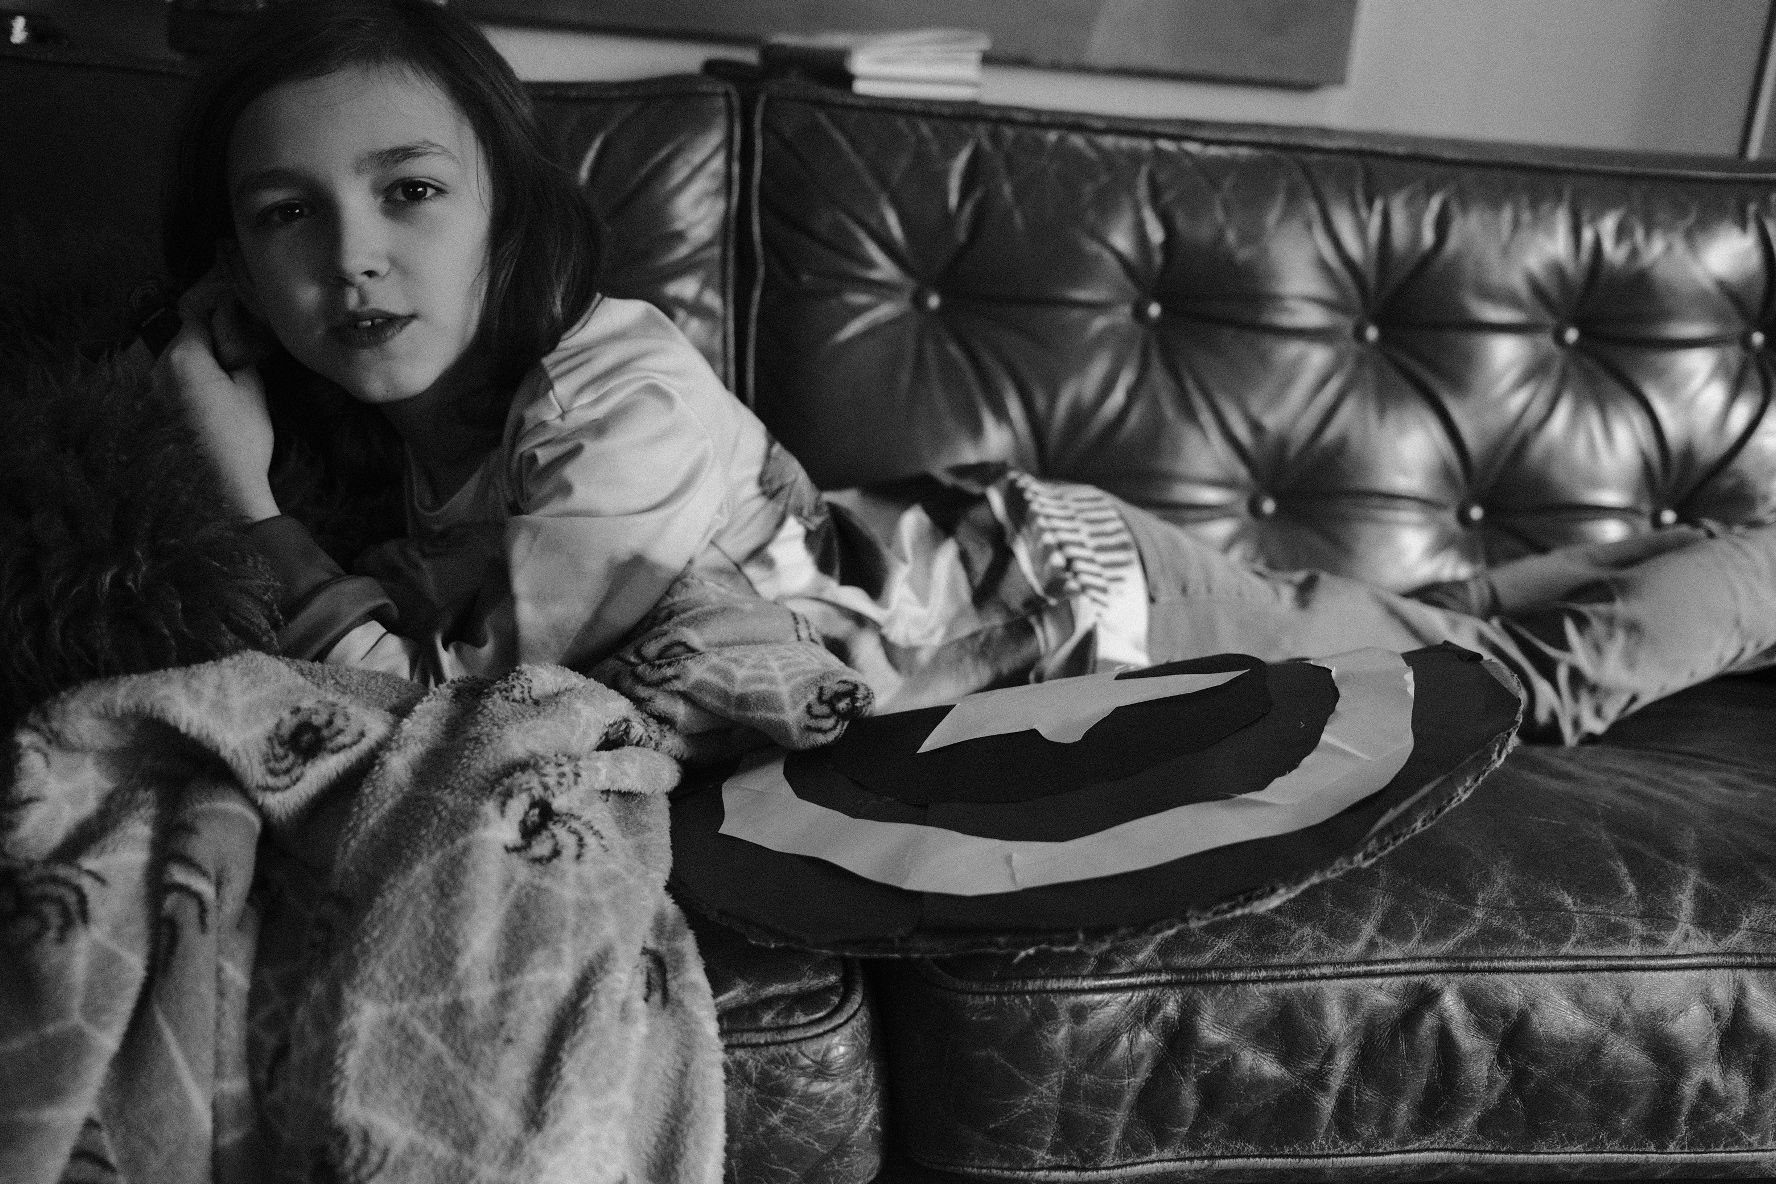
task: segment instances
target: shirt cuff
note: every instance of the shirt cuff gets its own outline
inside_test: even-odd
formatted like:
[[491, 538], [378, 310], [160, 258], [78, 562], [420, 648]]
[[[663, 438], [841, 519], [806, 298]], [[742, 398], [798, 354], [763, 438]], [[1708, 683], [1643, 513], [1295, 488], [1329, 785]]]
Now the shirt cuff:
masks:
[[287, 515], [279, 515], [250, 524], [246, 532], [249, 539], [269, 562], [280, 585], [279, 601], [280, 607], [304, 597], [320, 585], [342, 576], [344, 571], [318, 544], [306, 528], [298, 520]]
[[284, 624], [277, 635], [281, 652], [292, 657], [317, 660], [350, 631], [373, 618], [391, 624], [396, 620], [395, 606], [379, 583], [366, 576], [346, 574], [297, 519], [282, 514], [248, 526], [247, 536], [267, 560], [280, 586], [278, 605]]

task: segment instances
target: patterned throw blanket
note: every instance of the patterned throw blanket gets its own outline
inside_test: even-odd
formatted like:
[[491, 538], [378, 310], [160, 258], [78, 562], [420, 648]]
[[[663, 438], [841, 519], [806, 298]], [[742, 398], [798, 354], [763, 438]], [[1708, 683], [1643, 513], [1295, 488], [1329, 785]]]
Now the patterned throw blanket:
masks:
[[14, 739], [12, 782], [0, 804], [0, 1178], [10, 1182], [327, 1180], [708, 1182], [719, 1178], [723, 1140], [721, 1053], [708, 986], [681, 914], [663, 890], [668, 867], [666, 793], [679, 775], [660, 726], [607, 687], [556, 668], [526, 668], [496, 683], [465, 679], [424, 695], [408, 684], [246, 654], [203, 665], [89, 684], [39, 709]]

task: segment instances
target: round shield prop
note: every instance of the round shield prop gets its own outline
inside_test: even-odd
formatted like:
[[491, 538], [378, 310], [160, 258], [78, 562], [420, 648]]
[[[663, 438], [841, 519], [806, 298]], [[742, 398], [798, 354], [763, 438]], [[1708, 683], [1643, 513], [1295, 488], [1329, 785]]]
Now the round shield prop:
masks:
[[801, 753], [772, 750], [682, 786], [672, 802], [673, 891], [685, 903], [759, 940], [852, 954], [920, 956], [1081, 941], [1206, 921], [1268, 907], [1317, 881], [1372, 860], [1463, 798], [1504, 756], [1513, 741], [1522, 705], [1513, 680], [1500, 666], [1460, 647], [1441, 645], [1402, 654], [1372, 649], [1285, 663], [1232, 655], [984, 692], [955, 704], [854, 720], [839, 741]]

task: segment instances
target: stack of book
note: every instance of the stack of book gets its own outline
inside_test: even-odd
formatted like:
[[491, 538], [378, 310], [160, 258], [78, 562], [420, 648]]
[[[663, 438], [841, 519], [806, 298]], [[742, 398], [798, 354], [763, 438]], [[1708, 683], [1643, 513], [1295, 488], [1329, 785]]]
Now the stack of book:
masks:
[[981, 84], [981, 62], [990, 40], [985, 33], [962, 29], [930, 28], [894, 32], [864, 33], [835, 31], [776, 34], [760, 46], [760, 66], [767, 74], [793, 74], [874, 96], [961, 100], [979, 99]]

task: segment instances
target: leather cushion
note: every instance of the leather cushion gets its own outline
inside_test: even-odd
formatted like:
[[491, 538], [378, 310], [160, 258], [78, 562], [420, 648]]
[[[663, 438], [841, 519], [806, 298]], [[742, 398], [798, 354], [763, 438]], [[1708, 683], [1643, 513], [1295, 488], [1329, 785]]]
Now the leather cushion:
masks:
[[759, 945], [691, 911], [688, 915], [716, 1002], [718, 1025], [725, 1051], [728, 1180], [772, 1184], [861, 1184], [874, 1179], [881, 1166], [883, 1144], [881, 1055], [873, 1013], [858, 964], [825, 954]]
[[686, 76], [618, 83], [533, 83], [529, 86], [542, 121], [554, 137], [557, 157], [576, 174], [605, 227], [605, 243], [600, 288], [613, 295], [646, 299], [667, 312], [731, 387], [736, 379], [731, 309], [739, 171], [738, 101], [731, 85], [709, 77]]
[[1699, 518], [1738, 522], [1776, 515], [1776, 417], [1767, 414], [1776, 202], [1770, 169], [1522, 152], [1303, 131], [1130, 121], [979, 106], [867, 100], [821, 88], [769, 83], [758, 104], [758, 276], [751, 389], [759, 413], [825, 488], [871, 483], [971, 462], [1002, 461], [1050, 477], [1094, 483], [1188, 527], [1222, 549], [1281, 568], [1322, 568], [1399, 590], [1458, 576], [1524, 552]]
[[[189, 86], [189, 72], [165, 63], [84, 59], [60, 54], [17, 50], [0, 52], [0, 234], [43, 236], [78, 242], [78, 235], [108, 243], [123, 241], [142, 244], [141, 260], [158, 257], [160, 198], [170, 163], [175, 116]], [[6, 276], [22, 283], [58, 282], [66, 276], [49, 273]]]
[[1754, 1173], [1776, 1149], [1776, 891], [1767, 856], [1776, 844], [1769, 789], [1776, 778], [1776, 680], [1728, 679], [1693, 689], [1651, 708], [1602, 743], [1570, 748], [1520, 747], [1463, 806], [1371, 866], [1314, 887], [1270, 911], [1138, 943], [915, 963], [881, 969], [896, 1145], [915, 1162], [990, 1179], [994, 1171], [1186, 1169], [1208, 1175], [1310, 1178], [1354, 1170], [1424, 1177], [1455, 1164], [1482, 1164], [1496, 1178], [1542, 1178], [1557, 1170], [1608, 1175]]

